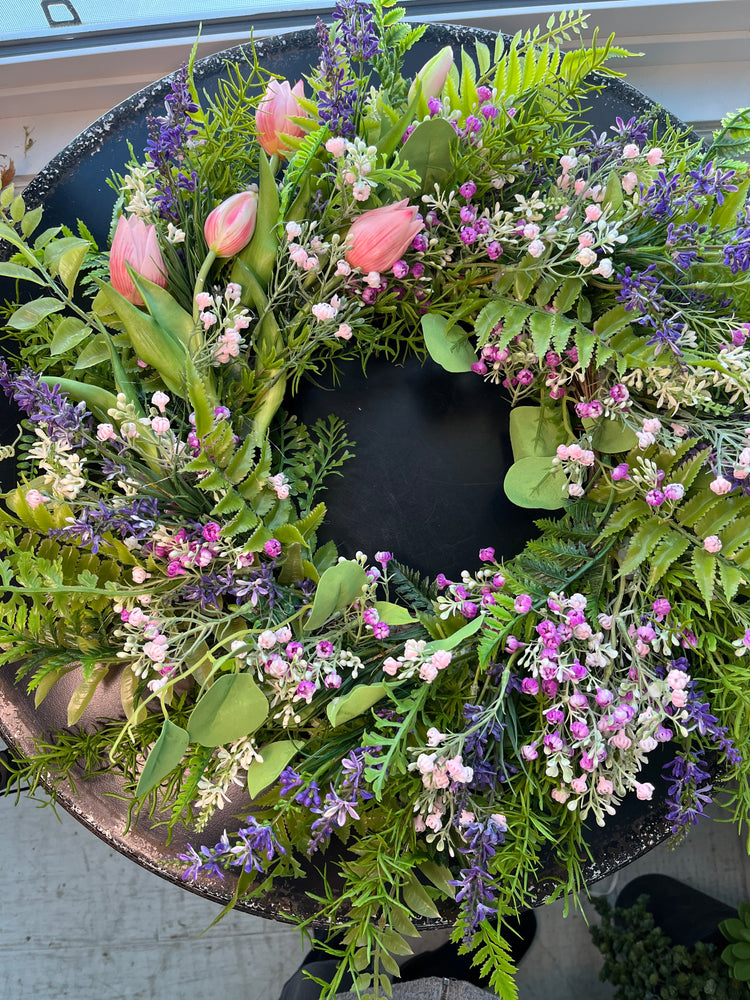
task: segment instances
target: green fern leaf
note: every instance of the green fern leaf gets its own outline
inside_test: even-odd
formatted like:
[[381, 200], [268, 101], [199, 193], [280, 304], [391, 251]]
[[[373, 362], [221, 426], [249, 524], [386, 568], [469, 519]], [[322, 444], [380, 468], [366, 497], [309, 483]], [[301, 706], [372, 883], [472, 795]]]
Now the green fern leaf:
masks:
[[701, 548], [696, 547], [693, 552], [692, 564], [696, 582], [705, 603], [706, 609], [710, 617], [710, 606], [713, 595], [717, 563], [716, 556]]
[[650, 566], [647, 584], [649, 588], [654, 587], [669, 570], [674, 563], [679, 559], [690, 546], [690, 539], [673, 530], [658, 544], [649, 561]]
[[670, 529], [668, 522], [657, 517], [653, 517], [639, 526], [631, 540], [620, 568], [621, 575], [627, 575], [631, 573], [647, 559], [660, 541]]

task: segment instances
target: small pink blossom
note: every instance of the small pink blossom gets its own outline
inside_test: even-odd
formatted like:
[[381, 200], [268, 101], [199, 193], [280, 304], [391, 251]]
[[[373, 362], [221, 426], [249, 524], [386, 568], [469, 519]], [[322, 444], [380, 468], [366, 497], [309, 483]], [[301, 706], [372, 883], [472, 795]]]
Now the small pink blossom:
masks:
[[131, 576], [134, 583], [139, 584], [143, 584], [152, 575], [143, 568], [138, 565], [131, 570]]
[[342, 137], [332, 137], [327, 140], [325, 144], [325, 149], [335, 158], [341, 158], [346, 151], [346, 140]]
[[723, 477], [719, 476], [709, 484], [709, 488], [718, 496], [724, 495], [732, 491], [732, 483]]
[[390, 676], [395, 676], [402, 665], [397, 659], [389, 656], [384, 660], [382, 670]]
[[635, 782], [634, 785], [637, 796], [639, 800], [650, 801], [655, 790], [655, 786], [649, 782], [643, 783]]
[[443, 670], [449, 665], [452, 659], [452, 655], [450, 651], [444, 650], [436, 650], [431, 657], [431, 664], [438, 670]]
[[334, 335], [334, 336], [344, 340], [349, 340], [352, 336], [352, 329], [350, 325], [346, 323], [341, 323], [338, 327]]
[[161, 391], [158, 391], [153, 394], [151, 399], [152, 405], [156, 407], [162, 415], [165, 411], [166, 407], [170, 401], [170, 397], [165, 393]]
[[722, 549], [722, 543], [717, 535], [710, 535], [705, 538], [703, 544], [705, 551], [714, 554], [719, 553]]
[[527, 251], [531, 257], [538, 258], [545, 252], [545, 245], [543, 241], [538, 239], [536, 239], [531, 242], [527, 248]]
[[624, 159], [634, 159], [640, 155], [640, 150], [639, 146], [633, 143], [629, 143], [624, 146], [622, 155]]
[[644, 152], [649, 166], [656, 166], [664, 163], [663, 150], [658, 147], [654, 147]]
[[599, 220], [603, 214], [601, 209], [598, 205], [594, 204], [586, 207], [585, 214], [586, 220], [589, 222], [595, 222]]
[[436, 747], [446, 738], [446, 734], [439, 732], [436, 727], [430, 727], [427, 731], [427, 744], [431, 747]]
[[41, 492], [35, 489], [31, 489], [26, 492], [25, 497], [28, 506], [35, 509], [47, 502], [47, 498], [42, 495]]
[[200, 310], [206, 310], [212, 303], [212, 296], [207, 292], [204, 291], [199, 293], [195, 296], [195, 302]]
[[614, 272], [614, 267], [611, 259], [607, 257], [603, 257], [599, 262], [597, 268], [593, 269], [592, 274], [598, 274], [605, 278], [611, 277]]
[[421, 680], [425, 681], [427, 683], [432, 683], [438, 674], [438, 669], [431, 663], [424, 663], [420, 668], [419, 675]]
[[638, 178], [637, 174], [631, 171], [624, 175], [621, 182], [623, 189], [628, 196], [632, 195], [634, 190], [638, 184]]
[[164, 416], [153, 417], [151, 421], [151, 427], [155, 434], [161, 435], [170, 430], [170, 420]]
[[272, 630], [264, 630], [258, 637], [257, 642], [259, 647], [264, 650], [271, 650], [277, 643], [277, 638], [275, 634]]
[[576, 256], [576, 260], [582, 267], [589, 267], [597, 262], [597, 255], [593, 250], [587, 247], [582, 247]]
[[567, 801], [570, 796], [569, 792], [563, 789], [556, 788], [552, 790], [551, 795], [552, 799], [561, 804], [563, 804]]

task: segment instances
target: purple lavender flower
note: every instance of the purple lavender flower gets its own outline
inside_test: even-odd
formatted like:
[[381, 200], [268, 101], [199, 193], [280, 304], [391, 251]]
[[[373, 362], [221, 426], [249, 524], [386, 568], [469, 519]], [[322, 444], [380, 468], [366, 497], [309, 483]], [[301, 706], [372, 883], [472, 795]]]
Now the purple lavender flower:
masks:
[[198, 132], [193, 126], [190, 116], [200, 109], [192, 100], [189, 88], [187, 67], [184, 62], [170, 82], [171, 92], [165, 99], [166, 115], [161, 117], [148, 116], [149, 137], [145, 149], [146, 156], [156, 169], [155, 185], [159, 191], [154, 200], [161, 218], [178, 221], [177, 203], [179, 190], [194, 191], [197, 183], [197, 175], [194, 171], [186, 176], [180, 169], [184, 159], [188, 143]]
[[322, 124], [327, 124], [334, 135], [351, 136], [356, 130], [354, 115], [357, 95], [355, 81], [351, 75], [344, 45], [337, 37], [332, 41], [328, 27], [318, 18], [316, 25], [321, 60], [320, 67], [327, 89], [318, 93], [318, 103], [319, 117]]
[[338, 23], [348, 59], [352, 61], [366, 62], [381, 53], [378, 37], [373, 27], [372, 9], [360, 0], [337, 0], [333, 13], [334, 23]]
[[59, 385], [50, 386], [43, 382], [38, 374], [28, 367], [16, 375], [9, 371], [5, 360], [0, 358], [0, 386], [8, 398], [13, 400], [29, 417], [32, 422], [43, 425], [48, 436], [55, 442], [64, 442], [74, 446], [81, 443], [91, 415], [86, 409], [84, 402], [74, 405], [68, 401], [67, 393], [62, 392]]

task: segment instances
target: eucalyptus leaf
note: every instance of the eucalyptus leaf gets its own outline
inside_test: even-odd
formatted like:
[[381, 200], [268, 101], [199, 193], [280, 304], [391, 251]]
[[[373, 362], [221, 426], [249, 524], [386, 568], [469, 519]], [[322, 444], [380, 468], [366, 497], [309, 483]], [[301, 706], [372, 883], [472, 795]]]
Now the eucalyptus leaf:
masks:
[[308, 630], [318, 629], [334, 614], [350, 605], [362, 595], [362, 588], [367, 585], [368, 580], [364, 570], [359, 563], [349, 560], [344, 560], [328, 568], [321, 576], [317, 586], [312, 609], [304, 628]]
[[560, 475], [554, 473], [555, 466], [552, 465], [553, 455], [547, 456], [529, 456], [514, 462], [506, 474], [504, 481], [504, 489], [507, 497], [514, 504], [522, 508], [552, 510], [560, 509], [564, 506], [565, 496], [562, 489], [563, 479]]
[[254, 760], [247, 769], [247, 786], [251, 798], [255, 798], [265, 789], [273, 784], [287, 765], [291, 761], [298, 751], [298, 745], [289, 740], [283, 740], [270, 743], [260, 748], [259, 753], [263, 759], [262, 763]]
[[595, 450], [604, 454], [615, 454], [629, 451], [637, 442], [637, 438], [634, 432], [618, 418], [584, 418], [582, 422], [586, 430], [592, 434], [592, 445]]
[[449, 329], [449, 321], [444, 316], [428, 313], [422, 317], [421, 323], [425, 346], [431, 358], [448, 372], [457, 373], [470, 371], [472, 365], [478, 360], [474, 349], [468, 339], [468, 335], [462, 328], [455, 326]]
[[249, 674], [225, 674], [217, 679], [196, 704], [188, 720], [187, 728], [191, 741], [207, 747], [216, 747], [244, 738], [257, 730], [267, 718], [269, 707], [266, 697]]
[[433, 118], [419, 124], [401, 148], [399, 159], [400, 164], [408, 163], [408, 166], [417, 172], [422, 181], [420, 193], [434, 193], [436, 183], [440, 188], [453, 170], [451, 148], [457, 141], [456, 132], [448, 122], [441, 118]]
[[137, 796], [145, 795], [158, 786], [164, 779], [181, 761], [189, 745], [189, 736], [186, 730], [165, 718], [160, 735], [150, 752], [140, 776], [136, 791]]
[[332, 726], [341, 725], [363, 714], [384, 697], [387, 689], [382, 683], [368, 685], [358, 685], [353, 690], [342, 696], [334, 698], [328, 705], [326, 711]]
[[563, 420], [561, 407], [516, 406], [511, 410], [509, 423], [512, 451], [515, 462], [531, 456], [543, 456], [549, 461], [554, 457], [557, 447], [570, 439]]

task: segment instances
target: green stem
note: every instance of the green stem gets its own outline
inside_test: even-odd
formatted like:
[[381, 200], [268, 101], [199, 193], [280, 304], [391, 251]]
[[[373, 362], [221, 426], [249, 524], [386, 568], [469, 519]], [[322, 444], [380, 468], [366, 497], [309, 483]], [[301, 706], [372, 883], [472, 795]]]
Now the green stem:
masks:
[[209, 249], [205, 259], [197, 275], [194, 289], [193, 304], [193, 318], [197, 323], [200, 310], [197, 303], [196, 298], [204, 290], [205, 281], [217, 255], [215, 251]]

